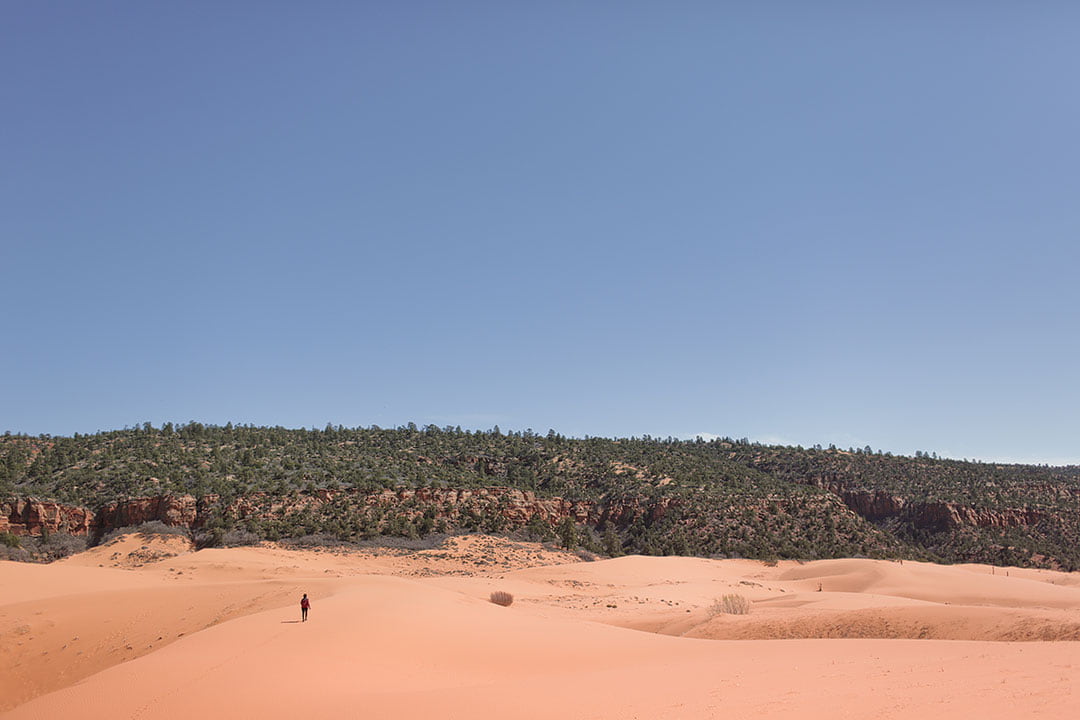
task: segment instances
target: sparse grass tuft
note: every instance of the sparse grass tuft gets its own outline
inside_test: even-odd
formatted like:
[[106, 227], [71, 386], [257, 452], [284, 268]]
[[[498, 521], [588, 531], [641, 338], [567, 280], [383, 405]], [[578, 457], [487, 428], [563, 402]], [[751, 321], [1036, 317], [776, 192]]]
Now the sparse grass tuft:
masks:
[[489, 597], [490, 602], [504, 607], [508, 607], [513, 603], [514, 599], [513, 595], [511, 593], [503, 591], [493, 591]]
[[745, 615], [750, 613], [750, 602], [745, 596], [737, 594], [725, 594], [714, 602], [710, 609], [712, 615], [724, 614]]

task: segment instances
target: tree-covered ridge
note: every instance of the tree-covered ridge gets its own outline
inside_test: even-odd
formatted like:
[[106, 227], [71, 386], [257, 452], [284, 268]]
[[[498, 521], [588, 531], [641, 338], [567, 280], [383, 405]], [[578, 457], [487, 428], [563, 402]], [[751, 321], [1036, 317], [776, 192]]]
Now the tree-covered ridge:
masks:
[[[727, 439], [710, 441], [645, 438], [568, 438], [556, 433], [469, 431], [449, 427], [351, 428], [328, 426], [322, 430], [191, 424], [140, 427], [72, 437], [6, 435], [0, 439], [0, 496], [34, 497], [94, 508], [130, 498], [167, 495], [214, 499], [213, 528], [220, 533], [235, 529], [270, 538], [322, 532], [347, 541], [386, 533], [415, 536], [438, 530], [502, 532], [523, 529], [506, 520], [505, 498], [452, 507], [437, 506], [439, 495], [419, 490], [512, 488], [579, 506], [575, 540], [597, 551], [810, 558], [854, 555], [1004, 562], [1080, 567], [1080, 469], [990, 464], [937, 459], [921, 453], [914, 458], [857, 450], [770, 446]], [[540, 536], [567, 531], [533, 517], [527, 527]], [[235, 510], [238, 499], [261, 512], [245, 515]], [[394, 503], [372, 502], [372, 496], [391, 493]]]
[[30, 494], [73, 503], [98, 503], [150, 493], [174, 493], [239, 495], [251, 492], [350, 488], [368, 492], [384, 488], [451, 485], [480, 487], [498, 482], [548, 495], [595, 499], [612, 490], [629, 487], [639, 491], [659, 487], [715, 487], [755, 489], [782, 484], [744, 464], [703, 454], [696, 445], [672, 440], [632, 439], [570, 439], [550, 431], [545, 437], [532, 433], [472, 432], [451, 428], [409, 426], [395, 429], [330, 427], [314, 430], [236, 426], [209, 426], [194, 422], [182, 426], [144, 427], [71, 437], [33, 437], [8, 435], [0, 439], [0, 494]]
[[796, 482], [833, 481], [849, 489], [880, 490], [917, 502], [946, 502], [993, 509], [1022, 507], [1051, 511], [1077, 510], [1080, 497], [1080, 466], [1057, 467], [976, 462], [938, 458], [924, 453], [911, 457], [874, 452], [868, 448], [848, 450], [770, 446], [744, 443], [721, 443], [719, 449], [721, 455], [734, 462], [756, 468], [777, 478]]

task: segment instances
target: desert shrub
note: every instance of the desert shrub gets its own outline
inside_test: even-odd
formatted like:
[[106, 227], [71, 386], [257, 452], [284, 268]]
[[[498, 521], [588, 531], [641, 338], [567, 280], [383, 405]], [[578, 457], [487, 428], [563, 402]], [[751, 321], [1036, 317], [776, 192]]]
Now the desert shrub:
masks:
[[750, 602], [745, 596], [738, 594], [725, 594], [714, 602], [710, 609], [712, 615], [725, 614], [744, 615], [750, 613]]
[[135, 531], [133, 526], [128, 528], [118, 528], [110, 530], [98, 538], [94, 545], [107, 545], [121, 536]]
[[32, 562], [36, 559], [26, 548], [12, 548], [0, 543], [0, 560], [19, 562]]
[[241, 529], [232, 529], [225, 532], [221, 539], [221, 546], [226, 547], [234, 547], [255, 545], [261, 542], [261, 537], [252, 532]]
[[0, 545], [10, 548], [17, 549], [20, 547], [19, 537], [10, 532], [4, 532], [0, 534]]
[[327, 533], [312, 533], [283, 538], [280, 543], [283, 547], [300, 548], [341, 547], [350, 547], [356, 544], [354, 543], [343, 541], [334, 535]]
[[10, 547], [0, 542], [0, 559], [4, 559], [25, 562], [51, 562], [85, 550], [87, 546], [87, 539], [82, 536], [73, 536], [67, 533], [52, 533], [46, 536], [28, 536], [19, 538], [19, 547]]
[[434, 532], [419, 538], [396, 537], [381, 535], [355, 543], [360, 547], [371, 548], [380, 548], [415, 551], [442, 548], [449, 537], [448, 534]]
[[119, 537], [130, 534], [136, 534], [145, 537], [156, 535], [173, 535], [190, 536], [191, 532], [183, 527], [169, 526], [158, 520], [143, 523], [139, 525], [116, 528], [102, 536], [95, 544], [100, 545], [106, 544]]
[[197, 550], [216, 547], [221, 547], [224, 541], [226, 533], [226, 529], [219, 527], [201, 529], [195, 533], [193, 539]]
[[179, 526], [170, 526], [159, 520], [153, 520], [142, 524], [136, 527], [136, 532], [141, 535], [170, 535], [189, 536], [190, 532], [187, 528]]
[[74, 536], [67, 533], [54, 533], [50, 537], [44, 548], [47, 557], [49, 561], [55, 560], [85, 551], [88, 545], [86, 536]]
[[514, 598], [511, 593], [503, 591], [493, 591], [489, 597], [490, 602], [505, 607], [510, 606], [513, 602]]

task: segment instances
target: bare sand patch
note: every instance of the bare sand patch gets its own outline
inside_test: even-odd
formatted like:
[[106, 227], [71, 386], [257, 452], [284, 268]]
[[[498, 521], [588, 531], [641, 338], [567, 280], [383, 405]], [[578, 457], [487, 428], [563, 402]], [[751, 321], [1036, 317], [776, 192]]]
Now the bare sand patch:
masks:
[[[430, 550], [288, 550], [270, 545], [131, 558], [132, 552], [173, 552], [134, 538], [44, 567], [0, 562], [0, 708], [7, 718], [42, 718], [74, 713], [87, 718], [287, 717], [462, 718], [496, 714], [511, 718], [571, 718], [853, 717], [963, 716], [1072, 718], [1080, 704], [1073, 693], [1080, 676], [1080, 643], [1045, 640], [1076, 640], [1080, 626], [1080, 585], [1073, 574], [862, 560], [786, 562], [770, 567], [754, 561], [635, 557], [589, 562], [551, 547], [469, 535]], [[738, 592], [751, 603], [748, 615], [717, 614], [712, 608], [717, 597]], [[313, 599], [310, 622], [300, 623], [297, 602], [304, 591]], [[505, 608], [488, 602], [492, 591], [512, 592], [514, 604]]]

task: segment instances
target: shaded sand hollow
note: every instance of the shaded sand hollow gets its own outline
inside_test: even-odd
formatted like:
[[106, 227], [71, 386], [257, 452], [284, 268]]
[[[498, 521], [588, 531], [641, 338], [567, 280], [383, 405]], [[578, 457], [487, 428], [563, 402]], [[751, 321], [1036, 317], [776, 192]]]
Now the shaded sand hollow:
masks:
[[[865, 560], [834, 560], [766, 566], [756, 561], [631, 557], [591, 562], [542, 546], [479, 536], [457, 537], [435, 550], [290, 550], [269, 546], [192, 552], [183, 538], [129, 536], [49, 566], [0, 562], [0, 717], [11, 720], [33, 718], [385, 718], [929, 718], [1075, 718], [1080, 710], [1080, 575], [1044, 571]], [[751, 605], [745, 616], [716, 612], [715, 601], [728, 593], [742, 595]], [[310, 622], [299, 623], [298, 599], [305, 591], [312, 599]], [[487, 601], [496, 589], [514, 594], [514, 604], [504, 608]]]

